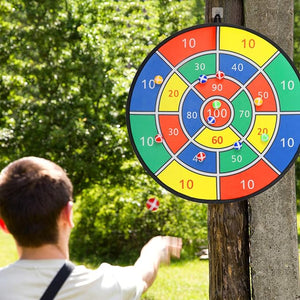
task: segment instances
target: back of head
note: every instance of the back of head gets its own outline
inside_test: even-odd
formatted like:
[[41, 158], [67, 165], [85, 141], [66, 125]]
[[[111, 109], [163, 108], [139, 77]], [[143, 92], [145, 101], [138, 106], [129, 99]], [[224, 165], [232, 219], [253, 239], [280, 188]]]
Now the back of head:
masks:
[[57, 243], [58, 237], [57, 220], [62, 210], [65, 206], [72, 198], [73, 187], [70, 181], [63, 169], [54, 163], [43, 158], [31, 157], [27, 157], [14, 161], [2, 170], [0, 177], [0, 216], [4, 221], [8, 229], [14, 237], [19, 245], [23, 247], [38, 247], [44, 244], [53, 244]]

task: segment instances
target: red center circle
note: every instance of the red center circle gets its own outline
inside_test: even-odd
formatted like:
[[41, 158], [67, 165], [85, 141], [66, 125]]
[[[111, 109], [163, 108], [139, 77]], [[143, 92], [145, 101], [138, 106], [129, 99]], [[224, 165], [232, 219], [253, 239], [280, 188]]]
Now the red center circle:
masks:
[[[213, 127], [221, 127], [227, 124], [229, 121], [231, 117], [231, 111], [230, 107], [226, 101], [219, 99], [214, 99], [206, 103], [203, 112], [203, 116], [206, 123], [209, 117], [214, 117], [215, 119], [215, 123], [210, 123], [209, 125]], [[214, 108], [213, 105], [214, 101], [218, 101], [221, 104], [219, 108]]]

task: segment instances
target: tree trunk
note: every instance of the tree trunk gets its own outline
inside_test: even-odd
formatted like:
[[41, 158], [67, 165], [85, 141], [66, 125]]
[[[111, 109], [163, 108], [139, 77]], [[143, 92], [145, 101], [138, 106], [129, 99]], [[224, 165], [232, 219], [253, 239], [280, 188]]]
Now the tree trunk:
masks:
[[[249, 201], [250, 227], [250, 255], [253, 299], [297, 299], [297, 292], [300, 299], [299, 286], [299, 270], [297, 236], [297, 232], [295, 186], [295, 170], [293, 167], [279, 182], [270, 189], [254, 198]], [[245, 0], [245, 25], [261, 33], [270, 38], [275, 42], [292, 58], [293, 54], [293, 27], [294, 23], [293, 12], [294, 1], [290, 0]]]
[[247, 207], [247, 201], [235, 203], [209, 205], [208, 221], [209, 227], [209, 290], [210, 300], [246, 300], [250, 299], [249, 266], [248, 220]]
[[[224, 204], [209, 204], [208, 209], [208, 228], [209, 250], [209, 290], [210, 300], [246, 300], [250, 299], [249, 260], [248, 225], [248, 205], [246, 200], [241, 202]], [[243, 25], [243, 5], [242, 0], [217, 1], [211, 0], [206, 0], [206, 22], [210, 23], [218, 20], [222, 22], [240, 25]], [[219, 12], [221, 19], [214, 17], [212, 8], [220, 7], [224, 10], [214, 9], [214, 13]]]

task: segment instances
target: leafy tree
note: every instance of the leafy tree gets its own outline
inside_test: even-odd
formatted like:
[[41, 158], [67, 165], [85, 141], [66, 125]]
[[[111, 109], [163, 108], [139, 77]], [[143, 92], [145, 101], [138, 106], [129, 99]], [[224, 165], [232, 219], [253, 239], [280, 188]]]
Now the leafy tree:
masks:
[[[182, 201], [168, 194], [164, 195], [161, 189], [144, 171], [133, 154], [127, 135], [125, 116], [126, 101], [130, 85], [137, 70], [148, 52], [163, 39], [174, 32], [199, 22], [203, 1], [110, 1], [90, 0], [86, 1], [70, 0], [61, 1], [53, 0], [3, 0], [0, 5], [0, 60], [1, 64], [0, 75], [0, 139], [1, 147], [0, 168], [12, 160], [25, 155], [41, 156], [55, 161], [66, 169], [75, 187], [75, 193], [78, 197], [78, 212], [79, 226], [73, 237], [74, 243], [84, 250], [82, 237], [83, 229], [87, 240], [96, 237], [102, 229], [100, 220], [106, 224], [105, 231], [116, 233], [110, 237], [114, 240], [122, 234], [123, 241], [135, 238], [139, 234], [138, 239], [143, 240], [140, 235], [159, 233], [174, 232], [171, 224], [156, 227], [158, 214], [150, 215], [143, 212], [145, 202], [149, 194], [157, 195], [171, 202], [174, 207], [160, 213], [166, 220], [182, 209]], [[103, 217], [109, 211], [117, 217], [105, 223]], [[135, 210], [127, 209], [139, 202], [141, 212], [137, 215]], [[106, 251], [116, 254], [111, 243]], [[93, 250], [99, 241], [95, 240], [89, 245]], [[89, 226], [91, 217], [97, 226]], [[150, 230], [146, 230], [142, 220], [144, 220]], [[86, 209], [86, 205], [92, 212], [92, 216]]]
[[191, 11], [187, 1], [138, 1], [134, 2], [120, 1], [88, 1], [82, 2], [74, 0], [58, 1], [11, 0], [2, 2], [0, 12], [2, 16], [0, 56], [2, 67], [0, 71], [2, 79], [0, 83], [1, 103], [0, 123], [2, 129], [0, 133], [1, 149], [0, 167], [4, 166], [8, 161], [24, 155], [38, 155], [54, 160], [67, 169], [74, 184], [76, 193], [95, 183], [106, 183], [112, 185], [126, 180], [128, 169], [123, 172], [121, 167], [125, 160], [132, 159], [132, 151], [128, 141], [125, 123], [125, 110], [127, 95], [133, 76], [147, 53], [165, 36], [186, 26], [191, 20]]
[[[127, 135], [125, 115], [128, 92], [134, 76], [145, 57], [157, 44], [176, 31], [204, 22], [204, 0], [182, 1], [154, 0], [148, 1], [80, 0], [1, 0], [0, 8], [0, 169], [14, 159], [27, 155], [41, 156], [55, 161], [66, 169], [75, 187], [78, 226], [72, 237], [72, 252], [78, 258], [93, 255], [100, 239], [104, 241], [97, 253], [105, 258], [129, 252], [154, 234], [171, 234], [183, 236], [189, 253], [193, 253], [204, 241], [206, 233], [205, 220], [206, 206], [187, 202], [167, 193], [147, 175], [134, 155]], [[299, 0], [294, 2], [297, 13], [295, 19], [295, 61], [299, 67]], [[151, 196], [157, 196], [161, 202], [161, 209], [156, 213], [149, 213], [145, 208], [145, 201]], [[115, 240], [120, 241], [115, 248]]]
[[[173, 235], [182, 237], [184, 241], [184, 248], [183, 257], [189, 257], [198, 252], [201, 246], [206, 244], [207, 235], [206, 222], [207, 206], [185, 201], [170, 194], [167, 194], [161, 189], [154, 191], [151, 186], [144, 185], [139, 188], [135, 188], [134, 192], [125, 188], [112, 189], [110, 190], [97, 185], [94, 189], [85, 190], [75, 204], [77, 207], [75, 215], [76, 225], [71, 241], [71, 251], [72, 257], [79, 261], [85, 260], [91, 263], [99, 264], [99, 258], [106, 261], [113, 261], [117, 259], [122, 262], [135, 261], [141, 248], [149, 239], [155, 235]], [[157, 197], [160, 202], [160, 208], [155, 212], [148, 211], [145, 205], [145, 200], [152, 196]]]
[[[164, 195], [162, 189], [145, 174], [133, 155], [126, 133], [123, 140], [116, 146], [125, 159], [116, 159], [119, 163], [118, 168], [113, 171], [119, 183], [110, 178], [107, 178], [114, 187], [88, 190], [77, 209], [79, 221], [72, 240], [74, 250], [73, 255], [79, 258], [86, 255], [90, 258], [102, 256], [107, 258], [116, 257], [122, 253], [129, 253], [138, 254], [132, 249], [140, 249], [141, 245], [151, 236], [155, 234], [180, 234], [176, 220], [184, 219], [183, 202], [168, 194]], [[116, 124], [121, 132], [126, 132], [125, 123], [125, 108], [129, 87], [136, 72], [146, 55], [154, 46], [168, 35], [187, 26], [187, 22], [191, 20], [191, 12], [187, 9], [186, 4], [179, 1], [168, 2], [150, 1], [130, 3], [118, 1], [101, 3], [96, 6], [91, 5], [87, 10], [94, 19], [90, 27], [86, 26], [79, 29], [85, 42], [97, 53], [104, 53], [104, 59], [107, 66], [107, 73], [113, 85], [110, 95], [113, 105], [108, 106], [115, 119], [109, 122]], [[190, 231], [186, 230], [184, 236], [189, 246], [189, 252], [196, 252], [195, 247], [204, 242], [206, 229], [202, 226], [195, 230], [188, 221]], [[174, 207], [172, 210], [164, 208], [158, 214], [150, 214], [145, 211], [145, 202], [150, 195], [157, 195], [167, 207], [172, 202]], [[194, 205], [186, 215], [190, 215], [192, 211], [202, 218], [193, 220], [201, 224], [206, 221], [205, 211], [207, 207]], [[95, 256], [95, 240], [104, 242], [98, 248]], [[89, 197], [91, 190], [93, 195], [100, 194], [98, 199], [95, 203], [93, 197]], [[77, 242], [84, 236], [88, 238], [76, 248]], [[170, 19], [166, 20], [161, 17], [167, 10]], [[85, 208], [88, 198], [93, 202]], [[173, 218], [174, 223], [162, 224]], [[194, 236], [195, 243], [190, 242]], [[104, 245], [110, 245], [109, 249]]]

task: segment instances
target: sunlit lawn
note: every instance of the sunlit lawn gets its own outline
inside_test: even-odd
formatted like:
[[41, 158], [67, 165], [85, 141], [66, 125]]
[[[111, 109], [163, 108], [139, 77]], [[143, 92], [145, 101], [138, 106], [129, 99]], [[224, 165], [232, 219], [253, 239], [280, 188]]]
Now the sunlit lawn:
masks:
[[[162, 266], [157, 279], [153, 285], [142, 298], [144, 300], [188, 300], [199, 299], [204, 300], [208, 299], [208, 261], [201, 261], [198, 259], [191, 261], [173, 261], [170, 266]], [[17, 258], [17, 254], [13, 240], [10, 235], [3, 233], [0, 229], [0, 267], [4, 266], [16, 260]]]
[[[209, 282], [208, 277], [208, 261], [200, 261], [198, 258], [190, 261], [178, 261], [172, 262], [170, 266], [161, 266], [157, 279], [153, 285], [142, 298], [144, 300], [192, 300], [197, 299], [206, 300], [209, 298], [208, 293], [208, 286]], [[4, 266], [16, 260], [17, 258], [17, 254], [13, 240], [11, 236], [0, 231], [0, 267]], [[299, 252], [300, 250], [300, 210], [297, 215], [298, 231], [298, 240]]]
[[0, 228], [0, 267], [4, 266], [16, 260], [17, 258], [17, 252], [15, 246], [15, 244], [11, 236], [11, 235], [4, 233]]
[[198, 300], [204, 300], [209, 299], [208, 290], [209, 289], [208, 266], [208, 261], [201, 261], [198, 259], [187, 261], [173, 263], [169, 266], [164, 266], [160, 268], [157, 279], [154, 284], [145, 294], [142, 298], [144, 300]]

